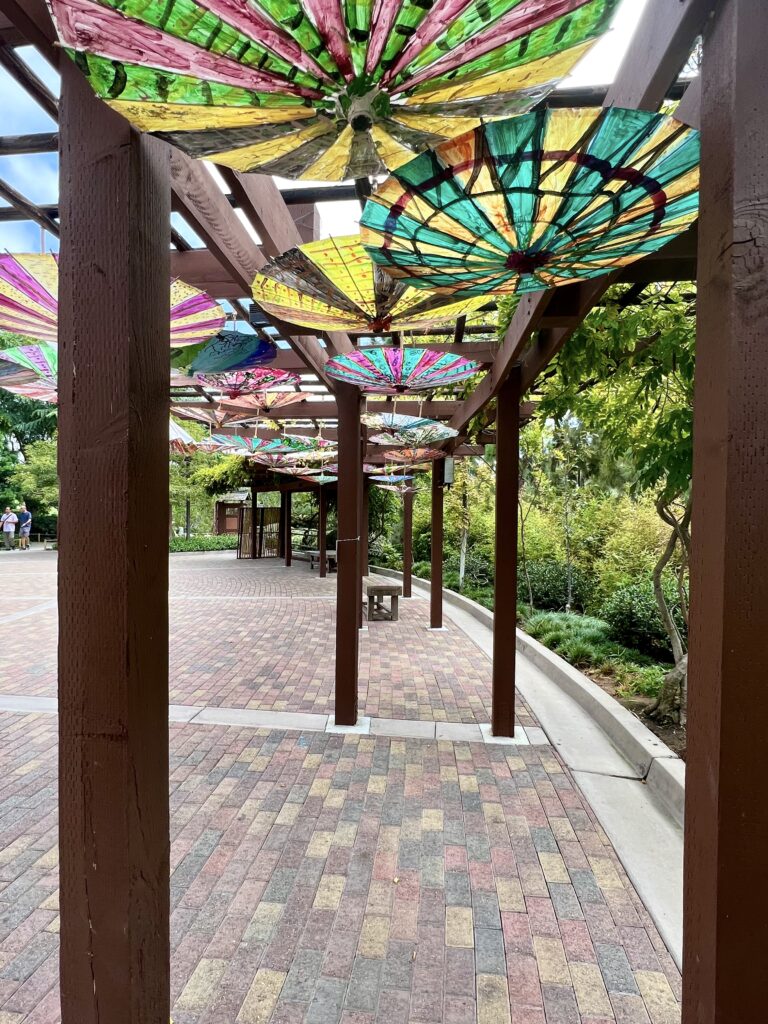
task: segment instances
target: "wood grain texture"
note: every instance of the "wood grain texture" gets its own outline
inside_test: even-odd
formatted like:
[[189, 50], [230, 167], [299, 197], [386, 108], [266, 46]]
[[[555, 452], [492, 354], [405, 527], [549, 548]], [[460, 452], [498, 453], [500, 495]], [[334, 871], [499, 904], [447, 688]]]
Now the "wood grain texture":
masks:
[[765, 738], [768, 727], [768, 700], [766, 696], [768, 575], [768, 182], [768, 17], [760, 0], [724, 0], [718, 18], [704, 42], [702, 117], [702, 169], [695, 395], [688, 740], [686, 795], [683, 998], [683, 1024], [727, 1024], [765, 1019], [765, 985], [754, 959], [768, 944], [768, 900], [764, 883], [768, 816], [765, 794]]
[[495, 539], [494, 611], [491, 722], [494, 736], [513, 737], [515, 711], [518, 517], [520, 413], [520, 366], [515, 366], [499, 392], [497, 407]]
[[358, 681], [359, 607], [361, 599], [361, 589], [359, 565], [360, 531], [360, 493], [362, 472], [361, 457], [360, 392], [354, 385], [340, 384], [337, 391], [337, 401], [339, 417], [339, 462], [337, 510], [337, 593], [335, 691], [335, 720], [337, 724], [356, 725], [358, 712]]
[[59, 529], [59, 650], [61, 957], [62, 1024], [167, 1024], [169, 1013], [168, 618], [168, 554], [165, 515], [168, 498], [168, 407], [169, 231], [170, 195], [167, 147], [135, 132], [95, 96], [73, 63], [62, 62], [61, 235], [59, 311], [59, 473], [61, 483]]

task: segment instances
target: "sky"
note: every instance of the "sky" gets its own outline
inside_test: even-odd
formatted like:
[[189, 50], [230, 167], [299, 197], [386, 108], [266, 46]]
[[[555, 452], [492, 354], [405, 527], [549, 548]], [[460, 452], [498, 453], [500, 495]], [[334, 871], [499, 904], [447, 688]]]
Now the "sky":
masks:
[[[608, 85], [613, 80], [648, 0], [624, 0], [616, 14], [610, 31], [592, 49], [562, 85], [566, 86]], [[0, 157], [0, 177], [34, 202], [43, 204], [56, 202], [58, 195], [58, 177], [57, 158], [55, 154]], [[55, 131], [55, 122], [0, 68], [0, 95], [3, 99], [0, 111], [0, 136]], [[360, 208], [356, 202], [333, 202], [320, 204], [320, 224], [322, 236], [356, 233]], [[0, 251], [23, 252], [41, 251], [41, 230], [36, 224], [29, 222], [0, 223]], [[59, 90], [58, 76], [33, 48], [24, 48], [19, 51], [22, 57], [57, 95]], [[193, 245], [203, 244], [175, 213], [174, 224]], [[44, 250], [57, 250], [57, 240], [47, 233], [44, 240]]]

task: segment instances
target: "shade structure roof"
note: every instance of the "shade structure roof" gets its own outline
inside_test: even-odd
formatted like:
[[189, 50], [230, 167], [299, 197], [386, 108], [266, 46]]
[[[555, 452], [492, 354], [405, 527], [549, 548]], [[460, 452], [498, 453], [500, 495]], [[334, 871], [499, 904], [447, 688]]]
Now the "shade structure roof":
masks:
[[213, 373], [252, 368], [256, 366], [269, 364], [276, 358], [277, 348], [271, 340], [255, 334], [232, 330], [223, 330], [206, 342], [194, 346], [180, 349], [172, 359], [172, 365], [188, 367], [191, 373]]
[[[6, 254], [0, 254], [0, 329], [18, 333], [37, 340], [56, 341], [58, 332], [58, 256], [52, 253], [34, 254]], [[171, 346], [186, 346], [206, 341], [223, 328], [226, 319], [224, 311], [207, 293], [175, 278], [171, 283], [171, 309], [169, 342]]]
[[298, 385], [301, 381], [299, 375], [289, 371], [264, 367], [257, 367], [247, 370], [239, 370], [225, 373], [203, 374], [197, 374], [195, 379], [201, 384], [226, 393], [231, 398], [236, 398], [242, 395], [257, 392], [261, 393], [272, 387], [290, 385]]
[[326, 365], [328, 374], [338, 380], [357, 385], [363, 391], [379, 394], [394, 394], [424, 391], [459, 383], [471, 377], [481, 369], [480, 364], [453, 353], [443, 353], [413, 347], [403, 348], [372, 347], [332, 358]]
[[373, 262], [364, 249], [358, 235], [317, 240], [289, 250], [265, 266], [256, 277], [253, 286], [253, 296], [259, 305], [268, 312], [287, 321], [316, 330], [341, 330], [370, 333], [393, 330], [424, 329], [447, 323], [476, 310], [485, 302], [484, 296], [455, 303], [440, 296], [396, 282]]
[[547, 109], [485, 125], [414, 159], [396, 171], [367, 203], [361, 220], [362, 238], [373, 260], [402, 282], [460, 299], [480, 295], [537, 291], [604, 274], [653, 252], [691, 225], [698, 213], [699, 133], [664, 114], [618, 108], [590, 109]]
[[332, 0], [49, 0], [61, 44], [86, 72], [93, 89], [141, 130], [154, 132], [192, 156], [210, 158], [235, 169], [317, 180], [339, 180], [380, 173], [408, 160], [414, 153], [480, 123], [478, 119], [527, 111], [561, 80], [607, 27], [619, 0], [442, 0], [433, 4], [399, 0], [362, 0], [344, 4]]
[[396, 413], [365, 412], [361, 417], [362, 423], [370, 429], [384, 431], [369, 437], [369, 443], [389, 445], [401, 444], [416, 448], [438, 443], [457, 437], [457, 431], [447, 425], [431, 419], [404, 415]]

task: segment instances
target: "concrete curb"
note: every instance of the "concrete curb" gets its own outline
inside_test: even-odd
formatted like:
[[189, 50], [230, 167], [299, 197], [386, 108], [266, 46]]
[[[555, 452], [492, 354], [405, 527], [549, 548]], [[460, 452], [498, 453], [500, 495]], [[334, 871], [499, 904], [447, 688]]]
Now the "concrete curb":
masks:
[[[517, 650], [526, 657], [559, 688], [586, 711], [620, 754], [634, 767], [674, 821], [682, 827], [683, 822], [685, 795], [685, 766], [678, 756], [651, 732], [627, 709], [605, 692], [595, 683], [556, 654], [522, 631], [517, 629]], [[493, 613], [465, 596], [443, 589], [445, 603], [462, 610], [493, 631]], [[402, 579], [402, 572], [371, 566], [370, 572]], [[413, 577], [414, 584], [427, 591], [431, 590], [429, 581]]]

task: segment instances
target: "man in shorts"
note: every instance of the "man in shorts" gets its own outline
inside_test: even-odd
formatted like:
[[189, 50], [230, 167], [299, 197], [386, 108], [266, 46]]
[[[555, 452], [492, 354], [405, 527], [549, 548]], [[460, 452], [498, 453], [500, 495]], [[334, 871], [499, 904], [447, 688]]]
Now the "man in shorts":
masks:
[[29, 540], [32, 523], [32, 516], [23, 502], [20, 507], [18, 515], [19, 531], [19, 549], [23, 551], [29, 551]]
[[3, 550], [8, 551], [13, 550], [14, 546], [15, 531], [18, 518], [10, 507], [6, 507], [2, 516], [0, 516], [0, 526], [2, 530], [3, 546]]

